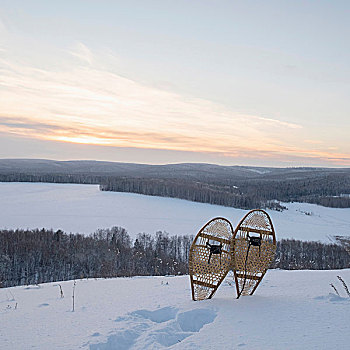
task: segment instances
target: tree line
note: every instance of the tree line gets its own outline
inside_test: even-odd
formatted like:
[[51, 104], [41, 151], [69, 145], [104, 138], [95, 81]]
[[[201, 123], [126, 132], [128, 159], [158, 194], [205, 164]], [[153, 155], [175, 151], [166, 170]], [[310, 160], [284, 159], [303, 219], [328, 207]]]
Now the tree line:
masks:
[[346, 208], [350, 207], [350, 173], [319, 175], [314, 177], [302, 178], [285, 178], [251, 179], [238, 182], [240, 188], [245, 191], [246, 196], [259, 197], [263, 202], [273, 199], [284, 202], [303, 202], [317, 204], [328, 207], [341, 208]]
[[[133, 241], [126, 230], [120, 227], [114, 227], [110, 229], [101, 229], [88, 236], [77, 234], [68, 234], [63, 232], [43, 229], [29, 230], [0, 230], [0, 287], [5, 287], [84, 278], [105, 278], [125, 276], [135, 276], [180, 275], [188, 273], [188, 253], [194, 236], [171, 236], [163, 232], [157, 232], [154, 236], [144, 233], [139, 233]], [[341, 245], [284, 239], [277, 242], [277, 249], [275, 259], [270, 267], [285, 269], [337, 269], [350, 267], [350, 256]]]
[[266, 208], [281, 210], [286, 208], [279, 202], [302, 202], [318, 204], [329, 207], [346, 208], [350, 207], [350, 197], [345, 194], [350, 194], [350, 174], [334, 174], [321, 177], [302, 179], [250, 179], [246, 180], [238, 179], [227, 179], [207, 182], [187, 179], [167, 178], [113, 177], [115, 176], [107, 176], [101, 179], [100, 191], [132, 192], [148, 195], [170, 197], [243, 209]]
[[71, 174], [49, 173], [0, 173], [0, 182], [32, 182], [55, 183], [65, 183], [88, 184], [100, 184], [104, 176], [97, 174], [83, 174], [85, 173], [77, 174]]
[[291, 239], [283, 239], [277, 242], [277, 246], [275, 260], [272, 266], [273, 268], [277, 268], [289, 270], [299, 270], [303, 269], [318, 270], [341, 269], [350, 267], [350, 253], [348, 253], [343, 245], [335, 244], [329, 244], [313, 241], [303, 241]]
[[212, 174], [206, 176], [205, 172], [198, 171], [193, 174], [184, 172], [162, 173], [160, 168], [158, 175], [143, 173], [122, 176], [103, 173], [56, 173], [7, 172], [0, 173], [0, 182], [37, 182], [60, 183], [99, 184], [102, 191], [132, 192], [148, 195], [169, 197], [244, 209], [267, 208], [278, 210], [286, 209], [279, 202], [307, 202], [329, 207], [346, 208], [350, 207], [350, 171], [332, 172], [308, 172], [302, 175], [298, 174], [286, 174], [280, 173], [273, 175], [265, 174], [255, 178], [221, 175], [216, 177]]
[[82, 278], [113, 277], [143, 275], [155, 275], [184, 274], [187, 270], [187, 254], [192, 240], [191, 236], [170, 236], [161, 232], [157, 232], [155, 237], [141, 232], [133, 242], [125, 229], [118, 227], [114, 227], [110, 229], [101, 229], [88, 236], [77, 234], [68, 234], [63, 232], [43, 229], [39, 230], [0, 230], [0, 286], [5, 287], [27, 284], [33, 284]]
[[200, 202], [245, 209], [266, 207], [265, 203], [257, 196], [246, 195], [238, 190], [236, 186], [220, 185], [196, 181], [175, 179], [134, 178], [123, 177], [119, 178], [111, 177], [102, 180], [100, 187], [101, 192], [102, 191], [131, 192], [154, 196], [170, 197], [184, 199], [196, 202]]

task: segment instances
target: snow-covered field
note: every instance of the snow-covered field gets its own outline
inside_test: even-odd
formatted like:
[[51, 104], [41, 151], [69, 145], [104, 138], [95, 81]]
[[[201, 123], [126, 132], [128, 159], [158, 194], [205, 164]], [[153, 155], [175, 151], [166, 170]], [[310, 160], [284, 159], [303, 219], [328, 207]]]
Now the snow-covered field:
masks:
[[[350, 342], [350, 300], [336, 275], [341, 275], [350, 285], [350, 269], [338, 271], [291, 271], [269, 270], [254, 296], [236, 298], [232, 275], [227, 277], [212, 300], [192, 302], [188, 276], [174, 277], [137, 277], [129, 278], [77, 280], [75, 288], [75, 311], [72, 312], [73, 281], [49, 283], [36, 286], [24, 286], [0, 289], [0, 350], [53, 349], [119, 350], [134, 349], [274, 349], [348, 349]], [[133, 237], [139, 232], [154, 233], [158, 230], [164, 230], [172, 234], [195, 234], [204, 223], [216, 216], [225, 216], [235, 225], [247, 211], [181, 200], [124, 193], [100, 192], [98, 186], [32, 183], [0, 183], [0, 228], [50, 228], [73, 232], [90, 233], [99, 228], [108, 228], [115, 225], [125, 227]], [[350, 209], [334, 209], [306, 204], [287, 204], [289, 210], [282, 212], [270, 211], [279, 238], [328, 241], [327, 235], [350, 235]], [[334, 283], [340, 294], [336, 295], [329, 283]], [[61, 298], [59, 284], [65, 297]]]
[[[109, 228], [113, 226], [121, 226], [127, 229], [130, 235], [134, 238], [139, 232], [154, 233], [159, 230], [166, 231], [171, 234], [196, 234], [201, 227], [213, 217], [222, 216], [230, 220], [233, 225], [237, 224], [247, 211], [238, 209], [168, 198], [154, 197], [128, 193], [103, 192], [95, 185], [57, 184], [35, 183], [0, 183], [0, 228], [46, 228], [61, 229], [67, 232], [90, 234], [99, 228]], [[328, 241], [328, 235], [350, 235], [350, 209], [341, 209], [327, 208], [311, 204], [297, 203], [287, 203], [288, 210], [282, 212], [268, 211], [274, 223], [278, 238], [292, 238], [304, 240], [313, 240]]]
[[[61, 299], [58, 283], [0, 289], [0, 350], [51, 349], [121, 350], [132, 349], [258, 349], [262, 350], [301, 349], [338, 349], [349, 349], [350, 339], [350, 301], [336, 276], [341, 275], [345, 281], [350, 282], [350, 270], [332, 271], [291, 271], [269, 270], [254, 296], [246, 296], [236, 300], [232, 276], [227, 277], [212, 300], [192, 302], [188, 276], [174, 277], [140, 277], [103, 280], [77, 280], [75, 292], [75, 311], [72, 312], [73, 281], [60, 282], [65, 297]], [[334, 283], [340, 293], [340, 297], [335, 294], [328, 283]]]

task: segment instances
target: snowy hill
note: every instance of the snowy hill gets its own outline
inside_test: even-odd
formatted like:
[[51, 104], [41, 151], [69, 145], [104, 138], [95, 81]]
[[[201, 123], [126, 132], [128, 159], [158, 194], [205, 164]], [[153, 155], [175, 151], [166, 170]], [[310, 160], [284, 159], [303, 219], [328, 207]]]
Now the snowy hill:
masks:
[[[245, 214], [246, 210], [192, 202], [184, 200], [160, 197], [153, 197], [128, 193], [106, 192], [99, 191], [98, 185], [55, 184], [41, 183], [0, 183], [0, 197], [7, 199], [0, 202], [0, 227], [9, 229], [24, 228], [47, 228], [60, 229], [68, 232], [89, 234], [100, 228], [109, 228], [113, 226], [121, 226], [127, 229], [131, 237], [135, 237], [138, 233], [143, 232], [154, 234], [158, 230], [167, 232], [173, 235], [196, 234], [205, 223], [214, 217], [220, 216], [227, 217], [235, 226]], [[288, 210], [282, 212], [268, 211], [271, 216], [276, 229], [278, 239], [285, 238], [293, 238], [303, 240], [318, 240], [328, 242], [328, 235], [350, 235], [350, 209], [328, 208], [312, 204], [300, 203], [287, 203]]]
[[189, 177], [199, 179], [204, 177], [212, 179], [235, 178], [258, 178], [260, 177], [278, 179], [286, 179], [314, 177], [339, 173], [349, 174], [350, 168], [332, 168], [310, 167], [289, 167], [285, 168], [271, 167], [241, 166], [224, 166], [215, 164], [203, 163], [175, 163], [159, 165], [117, 162], [84, 160], [78, 160], [62, 161], [43, 159], [0, 159], [0, 174], [28, 173], [33, 174], [47, 173], [54, 174], [108, 174], [116, 176], [126, 176], [167, 177], [187, 178]]
[[[340, 274], [349, 285], [350, 269], [338, 271], [291, 271], [269, 270], [254, 296], [235, 299], [235, 289], [232, 276], [228, 276], [212, 300], [197, 302], [191, 301], [190, 285], [188, 276], [174, 277], [139, 277], [129, 278], [77, 280], [75, 288], [75, 311], [72, 312], [73, 281], [60, 282], [0, 289], [0, 350], [25, 349], [83, 349], [87, 350], [142, 349], [314, 349], [347, 349], [350, 342], [350, 299], [337, 278]], [[0, 183], [0, 196], [7, 199], [0, 202], [0, 224], [2, 228], [53, 228], [73, 232], [90, 233], [99, 228], [115, 226], [124, 226], [133, 237], [139, 232], [153, 233], [161, 229], [173, 234], [195, 234], [204, 223], [215, 216], [223, 216], [231, 220], [235, 226], [247, 211], [237, 209], [160, 197], [151, 197], [127, 193], [101, 192], [95, 185], [72, 185], [36, 183]], [[350, 209], [332, 209], [310, 204], [290, 203], [287, 210], [282, 212], [269, 211], [279, 238], [290, 238], [328, 241], [327, 235], [350, 235]], [[330, 286], [330, 282], [334, 284], [339, 292], [339, 297]], [[65, 297], [61, 298], [60, 286]]]
[[[61, 298], [58, 283], [0, 289], [0, 346], [1, 350], [28, 349], [84, 349], [88, 350], [141, 349], [272, 349], [348, 349], [350, 341], [350, 299], [335, 276], [340, 275], [349, 283], [350, 279], [350, 270], [332, 271], [291, 271], [269, 270], [255, 295], [236, 299], [232, 276], [228, 276], [212, 300], [192, 302], [188, 276], [174, 277], [140, 277], [103, 280], [77, 280], [75, 290], [75, 311], [72, 313], [72, 301], [73, 281], [60, 282], [65, 298]], [[341, 295], [337, 296], [328, 284], [333, 282]]]

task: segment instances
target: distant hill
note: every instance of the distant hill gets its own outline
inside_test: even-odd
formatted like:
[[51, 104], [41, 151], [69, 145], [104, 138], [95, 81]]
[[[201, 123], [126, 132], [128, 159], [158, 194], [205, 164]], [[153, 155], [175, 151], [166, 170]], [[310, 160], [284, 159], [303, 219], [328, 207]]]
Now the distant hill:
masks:
[[275, 179], [299, 179], [319, 176], [323, 176], [327, 174], [350, 174], [350, 168], [316, 168], [308, 167], [286, 168], [263, 167], [241, 166], [222, 166], [213, 164], [199, 163], [187, 163], [156, 165], [129, 163], [98, 161], [85, 160], [71, 161], [60, 161], [41, 159], [0, 159], [0, 174], [13, 173], [24, 173], [39, 174], [43, 173], [66, 174], [105, 174], [119, 176], [124, 176], [149, 177], [160, 176], [168, 178], [211, 178], [215, 179], [236, 178], [252, 178], [256, 179], [260, 178]]
[[333, 207], [350, 207], [350, 168], [313, 168], [309, 167], [289, 168], [258, 167], [242, 166], [224, 166], [201, 163], [188, 163], [157, 165], [81, 160], [82, 161], [60, 161], [37, 159], [0, 159], [0, 181], [16, 181], [100, 184], [101, 190], [140, 193], [144, 194], [179, 198], [202, 202], [249, 209], [258, 207], [283, 208], [275, 201], [297, 201], [313, 203]]

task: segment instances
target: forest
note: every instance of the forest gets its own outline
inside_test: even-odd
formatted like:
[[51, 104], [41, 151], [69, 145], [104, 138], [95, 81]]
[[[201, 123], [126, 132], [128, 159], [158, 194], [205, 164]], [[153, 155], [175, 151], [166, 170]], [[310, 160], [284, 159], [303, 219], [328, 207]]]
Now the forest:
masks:
[[317, 204], [329, 207], [346, 208], [350, 207], [350, 196], [346, 195], [350, 190], [350, 173], [348, 174], [335, 174], [319, 177], [296, 179], [255, 179], [257, 178], [214, 181], [200, 181], [185, 179], [140, 178], [122, 177], [106, 177], [101, 179], [100, 189], [104, 191], [133, 192], [148, 195], [171, 197], [206, 203], [245, 209], [268, 208], [281, 211], [286, 208], [279, 202], [304, 202]]
[[221, 166], [210, 164], [178, 164], [156, 165], [87, 161], [68, 161], [64, 162], [44, 160], [0, 160], [0, 182], [33, 182], [99, 184], [101, 191], [133, 192], [148, 195], [178, 198], [198, 202], [214, 204], [244, 209], [267, 208], [278, 210], [284, 210], [283, 202], [307, 202], [329, 207], [344, 208], [350, 208], [350, 168], [274, 168], [231, 166]]
[[[77, 234], [68, 234], [61, 231], [42, 230], [0, 230], [0, 287], [7, 287], [48, 282], [88, 278], [102, 278], [139, 276], [180, 275], [188, 273], [188, 253], [194, 236], [171, 236], [164, 232], [158, 232], [153, 236], [141, 232], [133, 241], [124, 228], [114, 227], [110, 229], [99, 230], [88, 236]], [[277, 249], [274, 261], [270, 268], [291, 269], [338, 269], [350, 267], [350, 256], [341, 244], [326, 244], [318, 242], [309, 242], [286, 239], [277, 242]]]

